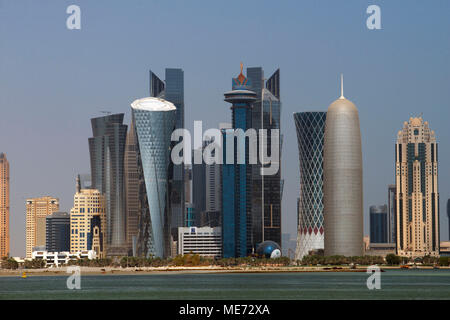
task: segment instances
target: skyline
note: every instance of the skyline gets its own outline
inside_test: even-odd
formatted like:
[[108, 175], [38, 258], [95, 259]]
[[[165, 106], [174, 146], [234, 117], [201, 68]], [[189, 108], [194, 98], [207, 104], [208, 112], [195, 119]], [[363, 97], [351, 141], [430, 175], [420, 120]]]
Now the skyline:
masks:
[[[441, 240], [448, 240], [448, 219], [445, 213], [445, 205], [450, 195], [450, 157], [450, 134], [447, 129], [450, 70], [449, 64], [450, 44], [444, 41], [450, 25], [445, 13], [450, 11], [450, 3], [443, 1], [428, 4], [408, 1], [392, 3], [378, 1], [382, 11], [382, 30], [370, 31], [365, 26], [367, 1], [351, 1], [337, 4], [324, 0], [319, 7], [311, 1], [299, 4], [294, 2], [277, 4], [253, 2], [239, 3], [239, 10], [224, 3], [212, 4], [200, 1], [189, 5], [180, 2], [174, 6], [161, 2], [150, 4], [142, 2], [120, 8], [118, 2], [52, 1], [14, 3], [0, 0], [0, 106], [2, 113], [0, 120], [0, 152], [5, 152], [10, 163], [11, 203], [11, 255], [25, 255], [25, 199], [47, 195], [60, 198], [60, 211], [69, 211], [72, 205], [76, 173], [89, 173], [88, 139], [91, 135], [89, 119], [101, 116], [101, 110], [125, 114], [125, 125], [130, 123], [130, 103], [136, 98], [148, 96], [148, 73], [150, 69], [161, 75], [165, 67], [183, 68], [185, 77], [185, 121], [187, 129], [192, 130], [194, 120], [204, 120], [204, 129], [218, 127], [219, 122], [230, 122], [230, 110], [222, 95], [229, 87], [229, 79], [237, 74], [241, 60], [246, 67], [261, 66], [270, 74], [280, 67], [282, 75], [282, 133], [284, 137], [282, 177], [285, 181], [283, 200], [283, 232], [296, 236], [296, 202], [299, 192], [298, 150], [292, 113], [306, 111], [326, 111], [327, 106], [339, 96], [339, 73], [345, 73], [345, 95], [358, 106], [360, 116], [364, 175], [364, 234], [368, 234], [369, 206], [387, 203], [387, 186], [394, 183], [394, 149], [397, 133], [403, 122], [423, 112], [436, 134], [440, 145], [440, 163], [439, 172]], [[80, 31], [70, 31], [65, 28], [65, 10], [72, 2], [81, 6], [83, 23]], [[152, 33], [167, 17], [174, 20], [158, 35]], [[226, 42], [231, 31], [236, 42], [234, 47]], [[151, 19], [145, 19], [148, 12], [159, 12]], [[277, 24], [278, 17], [283, 17], [283, 24]], [[342, 22], [339, 16], [345, 13], [346, 19]]]

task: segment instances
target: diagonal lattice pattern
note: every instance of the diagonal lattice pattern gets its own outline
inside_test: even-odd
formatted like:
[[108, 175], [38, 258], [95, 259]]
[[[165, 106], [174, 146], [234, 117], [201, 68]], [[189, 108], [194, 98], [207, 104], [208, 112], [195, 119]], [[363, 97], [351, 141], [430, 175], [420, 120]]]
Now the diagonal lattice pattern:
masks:
[[298, 233], [297, 240], [296, 259], [300, 259], [314, 249], [323, 249], [323, 191], [323, 152], [326, 112], [300, 112], [294, 114], [298, 142], [300, 169], [300, 197], [298, 203]]

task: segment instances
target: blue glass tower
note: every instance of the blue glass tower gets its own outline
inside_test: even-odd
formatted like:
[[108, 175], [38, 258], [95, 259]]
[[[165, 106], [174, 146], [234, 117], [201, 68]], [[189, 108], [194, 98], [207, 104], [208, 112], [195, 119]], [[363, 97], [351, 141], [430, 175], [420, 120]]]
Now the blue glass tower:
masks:
[[[224, 164], [222, 168], [222, 221], [223, 257], [244, 257], [250, 254], [252, 250], [251, 231], [252, 224], [251, 207], [251, 196], [252, 176], [251, 167], [249, 164], [249, 148], [248, 141], [244, 138], [244, 149], [245, 163], [238, 163], [238, 156], [237, 149], [236, 137], [233, 137], [234, 149], [234, 160], [233, 164], [227, 163], [227, 139], [228, 135], [234, 134], [234, 130], [223, 130], [224, 136], [223, 150]], [[232, 103], [232, 125], [233, 129], [242, 129], [244, 132], [251, 127], [252, 121], [252, 104], [256, 99], [257, 95], [254, 91], [248, 90], [250, 86], [250, 81], [242, 73], [243, 67], [241, 63], [241, 72], [238, 77], [232, 80], [232, 91], [225, 92], [225, 101]]]
[[170, 256], [170, 202], [170, 187], [169, 183], [170, 175], [170, 158], [171, 134], [175, 127], [176, 115], [176, 107], [171, 103], [159, 98], [146, 98], [137, 100], [132, 103], [132, 116], [136, 131], [137, 143], [139, 186], [139, 228], [137, 238], [137, 255], [146, 257], [153, 256], [164, 258]]

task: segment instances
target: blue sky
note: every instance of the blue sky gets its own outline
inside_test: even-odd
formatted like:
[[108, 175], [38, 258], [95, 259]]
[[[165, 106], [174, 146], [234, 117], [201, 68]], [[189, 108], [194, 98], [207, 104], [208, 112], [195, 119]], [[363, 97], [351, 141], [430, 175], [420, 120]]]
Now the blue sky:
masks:
[[[339, 96], [339, 74], [344, 72], [346, 97], [354, 102], [359, 109], [363, 147], [365, 231], [368, 235], [368, 206], [387, 203], [387, 185], [394, 182], [394, 143], [404, 121], [421, 113], [435, 131], [439, 143], [441, 215], [441, 240], [448, 239], [448, 222], [446, 214], [446, 201], [450, 196], [450, 133], [448, 129], [450, 92], [450, 18], [450, 2], [446, 0], [424, 1], [323, 1], [319, 0], [301, 1], [122, 1], [0, 0], [0, 151], [6, 153], [11, 165], [11, 255], [25, 255], [25, 198], [52, 194], [60, 198], [62, 211], [69, 211], [72, 206], [76, 172], [89, 172], [88, 139], [91, 135], [90, 118], [102, 115], [101, 111], [125, 112], [128, 124], [131, 101], [148, 95], [148, 72], [150, 68], [163, 77], [165, 67], [182, 67], [185, 74], [185, 121], [187, 129], [192, 129], [194, 120], [203, 120], [205, 129], [232, 120], [229, 105], [223, 101], [223, 93], [231, 88], [231, 78], [238, 74], [241, 61], [247, 66], [262, 66], [267, 76], [277, 69], [281, 68], [282, 130], [284, 141], [282, 170], [285, 183], [283, 202], [283, 232], [296, 233], [296, 201], [299, 191], [298, 151], [292, 112], [326, 110], [331, 102]], [[366, 9], [371, 3], [381, 7], [382, 30], [367, 30], [366, 25]], [[81, 30], [67, 30], [66, 25], [66, 9], [71, 3], [81, 7]]]

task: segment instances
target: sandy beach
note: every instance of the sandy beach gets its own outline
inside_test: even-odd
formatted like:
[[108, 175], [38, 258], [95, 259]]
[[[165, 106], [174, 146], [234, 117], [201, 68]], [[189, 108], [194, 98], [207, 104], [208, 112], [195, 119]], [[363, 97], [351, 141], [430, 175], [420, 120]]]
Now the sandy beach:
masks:
[[[367, 272], [367, 266], [359, 266], [355, 269], [352, 269], [348, 266], [308, 266], [270, 267], [227, 267], [211, 266], [181, 267], [172, 266], [168, 267], [147, 267], [143, 268], [97, 267], [80, 267], [81, 273], [85, 275], [137, 275], [160, 274], [184, 274], [188, 273], [192, 274], [201, 273], [267, 273], [290, 272]], [[7, 270], [3, 269], [0, 270], [0, 276], [22, 276], [25, 271], [26, 276], [63, 276], [67, 275], [67, 267], [60, 267], [58, 268], [28, 269]], [[381, 266], [381, 270], [400, 269], [400, 266]], [[420, 269], [429, 270], [434, 268], [429, 266], [419, 266], [415, 269]], [[450, 269], [450, 267], [442, 267], [439, 269]]]

